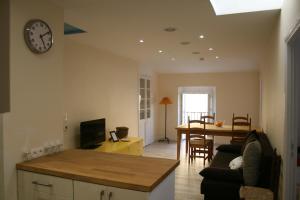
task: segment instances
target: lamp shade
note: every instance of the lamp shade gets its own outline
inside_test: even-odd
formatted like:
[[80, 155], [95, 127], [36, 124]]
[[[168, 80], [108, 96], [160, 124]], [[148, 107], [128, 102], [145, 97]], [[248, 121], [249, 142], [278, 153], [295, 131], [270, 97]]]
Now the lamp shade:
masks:
[[168, 97], [163, 97], [161, 101], [160, 100], [160, 104], [164, 104], [164, 105], [168, 104], [172, 104], [172, 102], [170, 98]]

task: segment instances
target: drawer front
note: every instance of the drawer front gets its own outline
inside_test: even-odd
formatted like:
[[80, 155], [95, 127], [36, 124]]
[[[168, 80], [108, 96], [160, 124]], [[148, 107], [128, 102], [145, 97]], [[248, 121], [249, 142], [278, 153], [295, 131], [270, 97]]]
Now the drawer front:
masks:
[[18, 170], [18, 178], [19, 198], [26, 200], [30, 200], [35, 199], [33, 200], [43, 199], [47, 200], [49, 199], [54, 200], [58, 200], [73, 199], [73, 184], [72, 180], [51, 176], [40, 174]]

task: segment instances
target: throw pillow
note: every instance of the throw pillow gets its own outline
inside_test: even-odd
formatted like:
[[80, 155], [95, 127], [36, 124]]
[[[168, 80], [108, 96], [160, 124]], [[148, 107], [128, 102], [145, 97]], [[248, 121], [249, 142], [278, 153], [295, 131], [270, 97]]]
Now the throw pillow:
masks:
[[259, 141], [257, 140], [252, 142], [251, 142], [246, 145], [243, 155], [243, 174], [245, 185], [250, 186], [254, 186], [257, 184], [259, 177], [259, 169], [260, 165], [261, 155], [262, 150], [261, 149], [261, 145]]
[[230, 169], [232, 169], [232, 170], [241, 168], [243, 164], [243, 157], [241, 156], [234, 158], [229, 164]]

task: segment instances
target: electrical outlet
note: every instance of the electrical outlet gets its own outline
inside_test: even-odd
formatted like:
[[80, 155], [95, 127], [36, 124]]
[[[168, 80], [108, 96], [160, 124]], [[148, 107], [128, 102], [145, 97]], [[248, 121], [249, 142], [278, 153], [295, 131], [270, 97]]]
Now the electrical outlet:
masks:
[[38, 147], [40, 148], [37, 148], [37, 157], [40, 157], [44, 155], [44, 151], [42, 147]]
[[31, 149], [30, 153], [31, 155], [32, 160], [33, 159], [38, 157], [38, 151], [35, 147], [34, 149]]

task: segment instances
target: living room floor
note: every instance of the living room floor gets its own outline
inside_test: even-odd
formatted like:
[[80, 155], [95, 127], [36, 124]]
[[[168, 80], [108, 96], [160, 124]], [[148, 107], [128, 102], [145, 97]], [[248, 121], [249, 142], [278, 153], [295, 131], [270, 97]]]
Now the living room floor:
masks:
[[[188, 157], [185, 153], [185, 141], [183, 141], [181, 145], [181, 155], [180, 164], [175, 171], [175, 200], [201, 200], [205, 198], [200, 194], [200, 185], [202, 178], [199, 173], [204, 167], [202, 158], [197, 158], [194, 162], [188, 163]], [[156, 157], [172, 159], [176, 159], [176, 142], [170, 142], [170, 144], [164, 143], [155, 142], [155, 143], [149, 145], [145, 147], [144, 152], [144, 156]], [[206, 167], [208, 164], [206, 161]]]

